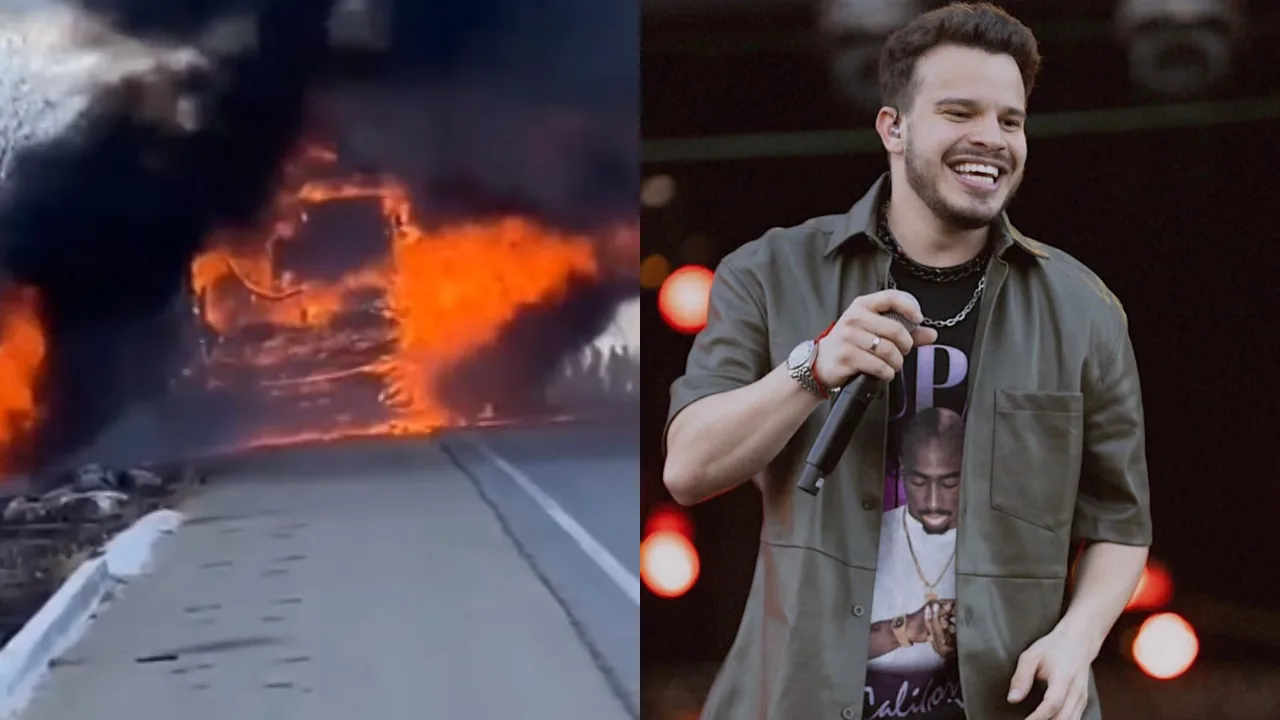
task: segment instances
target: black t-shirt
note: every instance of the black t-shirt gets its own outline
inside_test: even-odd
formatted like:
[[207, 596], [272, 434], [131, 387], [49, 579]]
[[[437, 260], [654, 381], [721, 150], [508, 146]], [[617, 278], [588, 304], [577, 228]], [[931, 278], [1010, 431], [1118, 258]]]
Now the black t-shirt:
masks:
[[[975, 301], [966, 316], [952, 326], [936, 327], [939, 339], [933, 345], [913, 349], [889, 389], [890, 417], [884, 508], [878, 566], [871, 615], [873, 633], [864, 698], [864, 718], [951, 720], [964, 717], [955, 648], [955, 544], [966, 395], [979, 303]], [[956, 317], [974, 298], [982, 273], [942, 284], [921, 279], [895, 264], [892, 274], [898, 288], [915, 296], [926, 318], [938, 322]], [[886, 632], [901, 615], [908, 619], [894, 635]], [[924, 619], [931, 613], [938, 617], [930, 623]]]

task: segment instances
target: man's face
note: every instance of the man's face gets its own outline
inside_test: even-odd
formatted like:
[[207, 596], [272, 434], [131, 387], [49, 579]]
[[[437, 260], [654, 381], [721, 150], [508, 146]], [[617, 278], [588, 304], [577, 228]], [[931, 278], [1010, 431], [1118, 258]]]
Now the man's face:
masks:
[[1025, 87], [1015, 61], [1009, 55], [998, 55], [972, 48], [943, 45], [922, 56], [916, 66], [916, 89], [906, 120], [904, 159], [908, 186], [941, 221], [959, 230], [977, 229], [989, 225], [1007, 207], [1022, 179], [1027, 150], [1025, 131]]
[[927, 533], [936, 534], [947, 532], [955, 527], [955, 517], [958, 507], [961, 470], [961, 455], [948, 447], [947, 443], [938, 441], [926, 441], [917, 447], [913, 457], [904, 457], [902, 461], [902, 476], [907, 488], [907, 504], [910, 515], [922, 524]]

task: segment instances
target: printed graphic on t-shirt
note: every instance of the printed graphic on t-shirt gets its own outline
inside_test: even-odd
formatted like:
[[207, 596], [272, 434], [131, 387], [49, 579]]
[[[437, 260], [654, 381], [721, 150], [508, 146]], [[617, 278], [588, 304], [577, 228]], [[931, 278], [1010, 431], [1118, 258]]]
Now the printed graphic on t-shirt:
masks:
[[968, 371], [968, 356], [958, 348], [938, 344], [915, 349], [890, 391], [890, 427], [886, 477], [885, 510], [882, 521], [879, 558], [871, 612], [872, 629], [864, 707], [864, 718], [909, 718], [917, 720], [964, 717], [956, 659], [955, 551], [965, 424], [963, 414]]

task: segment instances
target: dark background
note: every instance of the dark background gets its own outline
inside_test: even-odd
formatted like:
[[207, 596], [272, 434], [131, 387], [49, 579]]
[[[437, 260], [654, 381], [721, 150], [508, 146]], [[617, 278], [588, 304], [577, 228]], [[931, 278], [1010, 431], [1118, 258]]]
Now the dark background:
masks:
[[[1275, 177], [1280, 164], [1280, 47], [1280, 2], [1243, 4], [1245, 34], [1234, 40], [1235, 70], [1222, 86], [1185, 97], [1161, 97], [1140, 88], [1129, 75], [1125, 46], [1113, 30], [1114, 1], [1002, 3], [1037, 33], [1045, 61], [1030, 107], [1027, 179], [1009, 213], [1020, 230], [1081, 258], [1117, 293], [1126, 306], [1143, 379], [1155, 537], [1153, 556], [1171, 567], [1175, 583], [1174, 607], [1198, 627], [1201, 643], [1200, 664], [1277, 662], [1280, 619], [1250, 609], [1274, 607], [1280, 584], [1274, 561], [1280, 456], [1271, 426], [1280, 387], [1275, 375], [1280, 349], [1271, 321], [1279, 306]], [[883, 151], [853, 130], [871, 130], [873, 113], [851, 109], [834, 90], [812, 12], [802, 3], [738, 12], [727, 8], [700, 14], [646, 12], [643, 23], [642, 129], [645, 178], [668, 174], [678, 189], [671, 205], [643, 211], [643, 253], [714, 268], [721, 256], [772, 227], [796, 224], [812, 216], [846, 211], [886, 167]], [[646, 681], [673, 668], [719, 663], [734, 635], [751, 578], [760, 520], [759, 497], [750, 485], [692, 509], [702, 575], [688, 595], [668, 601], [647, 594], [641, 607]], [[645, 513], [669, 498], [661, 485], [661, 436], [671, 382], [682, 372], [692, 338], [672, 331], [658, 315], [655, 290], [644, 296], [642, 499]]]

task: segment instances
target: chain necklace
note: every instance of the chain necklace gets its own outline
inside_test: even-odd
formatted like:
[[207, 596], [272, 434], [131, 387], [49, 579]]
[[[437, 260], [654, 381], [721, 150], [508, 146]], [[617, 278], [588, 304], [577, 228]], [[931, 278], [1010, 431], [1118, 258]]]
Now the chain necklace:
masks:
[[909, 551], [916, 569], [918, 576], [927, 588], [925, 598], [926, 603], [936, 601], [939, 597], [936, 592], [937, 585], [941, 583], [953, 562], [955, 557], [955, 550], [954, 546], [945, 566], [935, 581], [930, 582], [926, 577], [916, 554], [910, 535], [906, 518], [909, 513], [904, 507], [902, 524]]
[[[959, 324], [968, 316], [977, 305], [985, 289], [986, 279], [985, 273], [980, 279], [974, 293], [961, 311], [947, 320], [936, 320], [926, 317], [922, 319], [921, 325], [936, 328], [949, 328]], [[888, 278], [888, 289], [897, 289], [897, 285], [890, 271]]]
[[966, 278], [985, 270], [991, 255], [991, 245], [989, 244], [974, 258], [958, 265], [940, 268], [926, 266], [910, 258], [902, 248], [888, 226], [888, 202], [881, 209], [878, 227], [880, 237], [897, 262], [913, 276], [932, 283], [946, 283]]
[[[888, 205], [887, 201], [881, 210], [878, 226], [880, 236], [890, 251], [894, 260], [903, 266], [911, 275], [930, 282], [939, 283], [953, 282], [970, 276], [979, 272], [983, 273], [972, 296], [959, 313], [945, 320], [936, 320], [925, 317], [920, 324], [928, 327], [939, 328], [948, 328], [956, 326], [966, 318], [979, 303], [986, 286], [985, 270], [991, 257], [991, 248], [990, 244], [980, 253], [972, 259], [962, 264], [945, 268], [933, 268], [916, 262], [906, 255], [888, 227]], [[889, 289], [897, 289], [897, 284], [892, 276], [892, 263], [887, 280]]]

